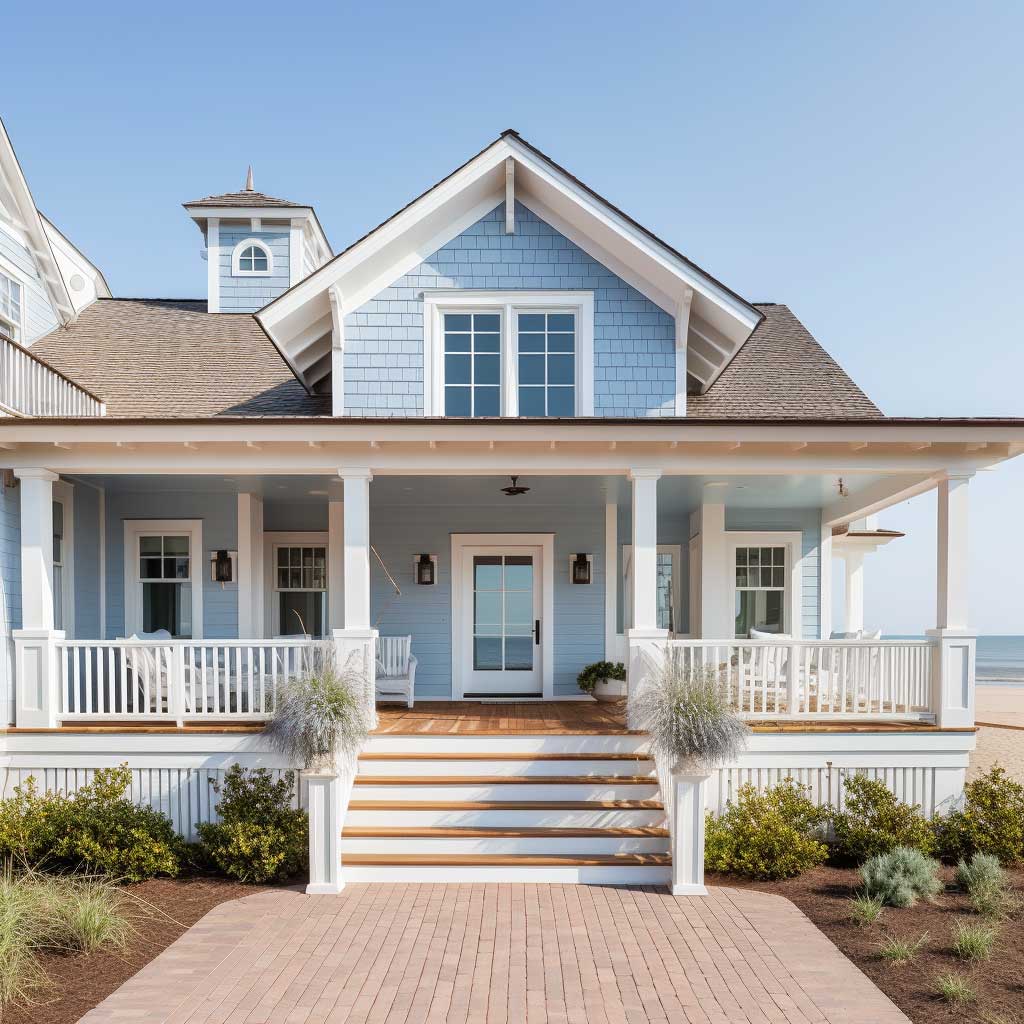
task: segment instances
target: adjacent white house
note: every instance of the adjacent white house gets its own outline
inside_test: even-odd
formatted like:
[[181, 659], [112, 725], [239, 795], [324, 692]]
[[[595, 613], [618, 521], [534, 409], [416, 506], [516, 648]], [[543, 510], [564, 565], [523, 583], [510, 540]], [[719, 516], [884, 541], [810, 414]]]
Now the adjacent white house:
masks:
[[[628, 664], [630, 693], [670, 646], [722, 671], [742, 713], [758, 725], [748, 751], [706, 786], [706, 806], [718, 809], [744, 780], [766, 785], [790, 774], [837, 802], [846, 772], [866, 769], [932, 813], [958, 798], [974, 737], [974, 649], [967, 595], [970, 478], [1024, 449], [1024, 423], [1016, 420], [886, 418], [783, 304], [750, 303], [510, 130], [366, 235], [335, 255], [312, 207], [245, 189], [184, 204], [203, 241], [208, 293], [203, 299], [114, 299], [97, 269], [38, 212], [5, 133], [0, 137], [0, 693], [9, 728], [0, 738], [6, 789], [33, 772], [51, 786], [74, 787], [97, 766], [128, 760], [139, 796], [166, 810], [186, 834], [212, 811], [208, 782], [233, 761], [287, 768], [259, 740], [277, 686], [323, 640], [363, 652], [381, 696], [397, 702], [363, 754], [350, 802], [342, 801], [340, 853], [348, 879], [500, 878], [659, 881], [675, 872], [678, 892], [700, 889], [693, 851], [702, 809], [647, 758], [643, 735], [601, 713], [575, 683], [584, 665], [605, 659]], [[875, 548], [899, 536], [877, 526], [885, 508], [926, 491], [938, 492], [937, 610], [926, 639], [890, 641], [863, 601], [863, 576]], [[846, 573], [846, 621], [832, 619], [834, 571]], [[338, 835], [328, 833], [322, 856], [336, 876]]]

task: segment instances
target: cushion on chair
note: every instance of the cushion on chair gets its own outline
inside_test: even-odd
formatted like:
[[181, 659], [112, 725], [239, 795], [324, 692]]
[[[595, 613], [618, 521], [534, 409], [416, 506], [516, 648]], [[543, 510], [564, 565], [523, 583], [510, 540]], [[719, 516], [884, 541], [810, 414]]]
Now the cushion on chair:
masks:
[[750, 629], [750, 639], [760, 641], [764, 640], [781, 641], [791, 640], [792, 638], [789, 634], [777, 633], [754, 629]]

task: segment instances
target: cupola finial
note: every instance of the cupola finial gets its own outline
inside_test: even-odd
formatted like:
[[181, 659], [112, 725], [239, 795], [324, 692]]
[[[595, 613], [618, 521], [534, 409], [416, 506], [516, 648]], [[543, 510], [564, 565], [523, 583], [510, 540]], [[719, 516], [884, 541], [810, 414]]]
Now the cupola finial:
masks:
[[248, 167], [245, 187], [245, 191], [251, 192], [254, 191], [254, 187], [252, 166], [250, 164]]

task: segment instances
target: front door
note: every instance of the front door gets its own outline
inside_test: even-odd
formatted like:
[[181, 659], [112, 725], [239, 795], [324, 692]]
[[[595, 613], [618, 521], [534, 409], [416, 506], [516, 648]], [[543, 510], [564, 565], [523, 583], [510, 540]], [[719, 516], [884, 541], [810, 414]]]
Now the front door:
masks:
[[461, 641], [454, 653], [461, 660], [462, 692], [465, 698], [542, 696], [542, 546], [508, 546], [467, 547], [463, 549], [461, 581]]

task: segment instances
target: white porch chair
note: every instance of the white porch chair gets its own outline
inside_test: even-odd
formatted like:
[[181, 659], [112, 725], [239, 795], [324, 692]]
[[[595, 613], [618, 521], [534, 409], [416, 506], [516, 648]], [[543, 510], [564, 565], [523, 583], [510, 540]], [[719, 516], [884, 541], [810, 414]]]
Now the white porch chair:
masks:
[[411, 653], [412, 635], [406, 636], [380, 636], [377, 642], [376, 673], [376, 700], [380, 702], [406, 702], [408, 708], [412, 708], [414, 704], [414, 684], [417, 660]]
[[[170, 680], [152, 650], [144, 647], [126, 648], [126, 668], [134, 677], [138, 701], [144, 698], [144, 680], [148, 680], [151, 688], [149, 696], [149, 711], [153, 713], [167, 712], [170, 708]], [[137, 632], [124, 639], [130, 642], [149, 642], [158, 647], [174, 639], [167, 629], [159, 629], [151, 632]]]

